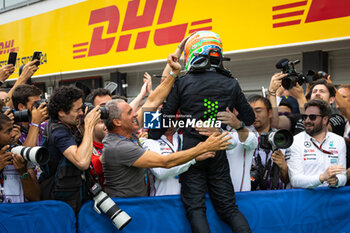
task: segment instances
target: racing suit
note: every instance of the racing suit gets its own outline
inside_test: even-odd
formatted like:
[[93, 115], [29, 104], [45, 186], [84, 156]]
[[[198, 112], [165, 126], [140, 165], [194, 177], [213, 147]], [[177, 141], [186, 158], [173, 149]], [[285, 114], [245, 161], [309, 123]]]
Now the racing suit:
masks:
[[[215, 157], [200, 161], [190, 167], [188, 171], [180, 175], [181, 185], [181, 196], [193, 232], [210, 232], [208, 222], [206, 217], [205, 194], [208, 191], [213, 204], [220, 218], [232, 227], [233, 232], [251, 232], [247, 221], [235, 203], [235, 198], [234, 189], [231, 180], [229, 166], [225, 151], [218, 151]], [[189, 73], [175, 81], [174, 86], [169, 95], [162, 109], [163, 116], [168, 115], [175, 115], [179, 108], [182, 116], [189, 116], [193, 119], [205, 121], [209, 118], [215, 119], [217, 111], [225, 111], [226, 107], [230, 109], [236, 108], [239, 113], [238, 118], [244, 121], [245, 125], [250, 125], [254, 122], [255, 118], [254, 112], [248, 103], [236, 79], [218, 72], [214, 69], [198, 73]], [[185, 150], [196, 146], [199, 142], [204, 141], [207, 137], [201, 135], [193, 128], [183, 128], [183, 134], [184, 140], [183, 149]]]

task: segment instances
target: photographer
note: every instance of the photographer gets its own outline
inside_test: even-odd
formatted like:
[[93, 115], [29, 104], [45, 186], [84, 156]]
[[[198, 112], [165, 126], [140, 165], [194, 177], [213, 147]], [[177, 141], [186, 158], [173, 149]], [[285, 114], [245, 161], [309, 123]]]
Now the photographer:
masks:
[[108, 101], [112, 100], [111, 94], [109, 90], [102, 88], [98, 88], [96, 89], [95, 89], [86, 97], [85, 102], [88, 102], [94, 105], [94, 106], [101, 105], [99, 106], [104, 106]]
[[47, 165], [42, 167], [43, 172], [40, 177], [39, 181], [41, 186], [43, 199], [51, 199], [64, 201], [70, 205], [77, 214], [84, 201], [88, 198], [87, 191], [89, 187], [87, 170], [91, 162], [93, 143], [93, 131], [95, 126], [100, 118], [100, 114], [99, 105], [87, 113], [84, 119], [84, 135], [81, 134], [77, 127], [80, 123], [81, 117], [83, 116], [82, 105], [83, 94], [81, 90], [72, 86], [63, 86], [56, 89], [52, 95], [48, 107], [50, 119], [45, 129], [46, 142], [50, 155], [50, 159]]
[[[22, 111], [27, 110], [31, 112], [31, 122], [14, 122], [21, 126], [21, 136], [19, 140], [22, 145], [30, 147], [38, 146], [42, 145], [43, 132], [46, 124], [45, 120], [48, 118], [46, 102], [40, 103], [41, 90], [35, 86], [26, 84], [18, 85], [13, 92], [12, 97], [12, 102], [14, 106], [16, 111]], [[39, 102], [40, 106], [36, 106]]]
[[[102, 164], [102, 155], [103, 145], [102, 141], [104, 137], [105, 137], [107, 133], [107, 129], [104, 123], [104, 120], [100, 119], [95, 126], [93, 132], [93, 151], [90, 168], [90, 173], [101, 186], [103, 189], [104, 185], [104, 176]], [[85, 102], [91, 103], [95, 106], [99, 105], [100, 106], [105, 106], [106, 103], [112, 99], [111, 95], [109, 90], [103, 88], [99, 88], [94, 90], [86, 97]]]
[[[289, 116], [279, 116], [278, 111], [276, 97], [276, 91], [281, 85], [282, 80], [287, 74], [278, 73], [273, 76], [270, 83], [269, 92], [270, 100], [272, 107], [272, 121], [271, 126], [280, 129], [286, 129], [291, 131], [295, 135], [304, 130], [304, 126], [302, 121], [301, 114], [294, 114]], [[333, 86], [327, 83], [326, 79], [320, 79], [313, 82], [310, 88], [311, 96], [311, 100], [316, 99], [320, 99], [325, 101], [331, 104], [335, 101], [335, 90]], [[328, 129], [333, 132], [339, 135], [343, 135], [345, 126], [345, 119], [338, 114], [332, 114], [329, 120], [329, 124]], [[301, 108], [300, 110], [302, 114], [305, 110], [302, 108], [306, 102], [307, 102], [302, 88], [298, 83], [294, 87], [289, 90], [290, 94], [297, 100]]]
[[23, 202], [27, 199], [29, 201], [40, 201], [40, 190], [35, 175], [33, 168], [33, 164], [29, 162], [26, 162], [22, 156], [15, 153], [8, 152], [9, 147], [13, 142], [15, 137], [15, 133], [13, 129], [13, 125], [11, 120], [4, 114], [0, 113], [0, 182], [0, 203], [18, 203]]
[[[259, 95], [253, 95], [248, 98], [248, 102], [253, 109], [255, 114], [255, 121], [253, 125], [258, 133], [259, 135], [259, 140], [258, 146], [255, 150], [253, 157], [253, 164], [251, 169], [252, 185], [252, 190], [262, 190], [279, 189], [283, 189], [289, 181], [288, 176], [288, 169], [287, 164], [285, 160], [283, 152], [279, 151], [272, 152], [272, 150], [261, 148], [261, 142], [260, 137], [262, 133], [266, 133], [271, 132], [274, 130], [271, 125], [271, 121], [272, 113], [271, 105], [268, 99], [263, 97]], [[279, 168], [279, 174], [273, 174], [272, 168], [274, 162]], [[273, 179], [278, 179], [278, 182], [274, 181], [278, 186], [274, 187], [272, 186], [273, 182]]]
[[331, 132], [329, 132], [327, 128], [328, 122], [331, 116], [331, 107], [326, 101], [315, 99], [305, 104], [305, 114], [302, 115], [303, 123], [306, 130], [294, 136], [294, 141], [291, 147], [286, 152], [290, 180], [293, 188], [313, 188], [323, 186], [328, 186], [335, 187], [344, 186], [346, 182], [346, 176], [345, 172], [346, 162], [346, 148], [344, 138]]

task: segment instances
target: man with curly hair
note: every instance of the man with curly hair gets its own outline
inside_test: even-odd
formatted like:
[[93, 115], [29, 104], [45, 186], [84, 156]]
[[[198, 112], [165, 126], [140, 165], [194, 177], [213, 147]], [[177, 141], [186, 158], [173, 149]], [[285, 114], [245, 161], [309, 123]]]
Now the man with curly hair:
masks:
[[50, 159], [48, 164], [42, 168], [43, 172], [39, 180], [41, 187], [41, 194], [42, 199], [51, 199], [64, 201], [70, 205], [77, 214], [83, 202], [87, 199], [87, 189], [88, 185], [86, 180], [87, 174], [91, 159], [93, 144], [93, 130], [100, 117], [99, 104], [84, 117], [84, 134], [81, 133], [78, 126], [83, 115], [82, 106], [83, 94], [81, 90], [72, 86], [62, 86], [55, 90], [48, 105], [48, 110], [50, 119], [45, 130], [46, 142], [50, 155]]

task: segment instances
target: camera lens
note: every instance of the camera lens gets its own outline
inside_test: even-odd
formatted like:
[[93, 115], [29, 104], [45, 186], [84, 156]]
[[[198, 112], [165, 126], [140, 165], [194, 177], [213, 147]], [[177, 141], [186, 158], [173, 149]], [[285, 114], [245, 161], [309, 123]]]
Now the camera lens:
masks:
[[282, 79], [282, 84], [283, 88], [287, 89], [288, 90], [292, 88], [296, 85], [296, 77], [291, 76], [287, 76]]
[[273, 138], [273, 141], [277, 148], [280, 148], [285, 149], [291, 146], [293, 142], [293, 135], [287, 130], [278, 130], [275, 134]]
[[27, 109], [20, 111], [16, 111], [12, 114], [14, 114], [14, 121], [17, 122], [30, 122], [31, 120], [31, 114], [28, 109]]
[[108, 111], [106, 107], [102, 107], [100, 108], [101, 114], [100, 118], [103, 119], [107, 119], [108, 117]]

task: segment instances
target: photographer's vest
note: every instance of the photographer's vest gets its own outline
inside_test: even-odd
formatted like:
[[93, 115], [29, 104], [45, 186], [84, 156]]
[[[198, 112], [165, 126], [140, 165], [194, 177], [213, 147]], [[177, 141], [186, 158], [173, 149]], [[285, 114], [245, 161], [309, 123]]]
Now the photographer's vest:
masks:
[[[41, 189], [41, 200], [60, 200], [66, 202], [73, 208], [77, 214], [80, 209], [82, 204], [88, 197], [87, 183], [88, 177], [87, 172], [79, 169], [66, 158], [63, 154], [59, 153], [59, 158], [53, 158], [50, 154], [50, 159], [47, 165], [41, 167], [43, 172], [40, 177], [39, 182]], [[78, 130], [70, 127], [61, 122], [54, 122], [50, 120], [47, 125], [44, 132], [43, 146], [47, 147], [54, 142], [52, 142], [52, 133], [58, 129], [63, 129], [69, 131], [79, 147], [82, 140], [82, 137]]]

